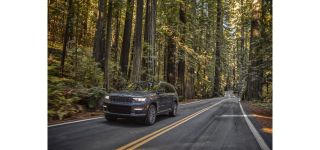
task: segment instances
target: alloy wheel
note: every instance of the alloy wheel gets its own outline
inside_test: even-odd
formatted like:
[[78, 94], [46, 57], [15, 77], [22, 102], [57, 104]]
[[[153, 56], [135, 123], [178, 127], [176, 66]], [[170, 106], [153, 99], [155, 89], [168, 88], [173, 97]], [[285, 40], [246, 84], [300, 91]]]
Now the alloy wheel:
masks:
[[152, 124], [155, 122], [156, 114], [155, 108], [152, 104], [149, 109], [149, 122]]

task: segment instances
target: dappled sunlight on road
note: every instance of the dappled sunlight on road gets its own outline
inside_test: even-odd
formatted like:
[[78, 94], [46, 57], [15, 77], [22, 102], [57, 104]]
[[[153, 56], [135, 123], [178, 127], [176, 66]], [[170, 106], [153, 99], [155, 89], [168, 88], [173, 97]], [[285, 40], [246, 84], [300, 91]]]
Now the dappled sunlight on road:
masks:
[[272, 116], [265, 116], [256, 114], [252, 114], [249, 116], [257, 117], [258, 118], [271, 119], [272, 119]]
[[[272, 116], [266, 116], [255, 114], [248, 114], [250, 115], [246, 115], [248, 117], [253, 117], [257, 119], [258, 120], [266, 122], [266, 121], [270, 121], [271, 120], [272, 122]], [[272, 127], [267, 127], [270, 126], [264, 123], [260, 124], [262, 125], [262, 128], [260, 130], [265, 133], [270, 134], [272, 134]], [[228, 118], [241, 117], [245, 118], [244, 117], [246, 116], [244, 115], [240, 114], [242, 115], [235, 114], [231, 115], [225, 114], [227, 115], [222, 115], [218, 117], [223, 118]]]
[[[248, 117], [254, 117], [266, 119], [272, 119], [272, 117], [259, 115], [255, 114], [251, 114], [249, 115], [245, 115]], [[222, 115], [219, 117], [244, 117], [244, 115]]]
[[272, 134], [272, 128], [262, 128], [261, 130], [266, 133]]

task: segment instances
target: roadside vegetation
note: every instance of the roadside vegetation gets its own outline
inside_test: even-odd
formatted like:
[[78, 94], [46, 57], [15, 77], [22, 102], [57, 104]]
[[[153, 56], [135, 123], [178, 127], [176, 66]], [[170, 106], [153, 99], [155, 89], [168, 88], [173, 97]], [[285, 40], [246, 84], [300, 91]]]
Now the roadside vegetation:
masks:
[[48, 120], [62, 120], [83, 112], [92, 112], [99, 111], [102, 98], [106, 93], [120, 90], [132, 83], [138, 81], [165, 81], [175, 86], [179, 95], [180, 101], [191, 101], [189, 100], [223, 96], [224, 90], [233, 90], [244, 100], [262, 102], [263, 107], [270, 107], [272, 102], [272, 1], [265, 0], [134, 0], [48, 0]]

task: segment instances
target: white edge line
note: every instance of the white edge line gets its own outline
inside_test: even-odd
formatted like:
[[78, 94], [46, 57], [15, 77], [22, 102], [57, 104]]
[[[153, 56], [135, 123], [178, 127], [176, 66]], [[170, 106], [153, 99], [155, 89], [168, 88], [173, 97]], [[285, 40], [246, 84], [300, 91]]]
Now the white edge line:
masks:
[[266, 144], [264, 140], [254, 126], [244, 111], [242, 106], [240, 102], [239, 103], [240, 107], [246, 121], [246, 124], [247, 122], [249, 128], [253, 134], [257, 141], [259, 145], [262, 150], [270, 150], [270, 149], [267, 144]]
[[68, 122], [63, 123], [59, 124], [50, 125], [47, 127], [52, 127], [64, 125], [76, 123], [86, 121], [98, 119], [103, 118], [105, 117], [95, 117], [97, 118], [92, 118], [80, 120]]

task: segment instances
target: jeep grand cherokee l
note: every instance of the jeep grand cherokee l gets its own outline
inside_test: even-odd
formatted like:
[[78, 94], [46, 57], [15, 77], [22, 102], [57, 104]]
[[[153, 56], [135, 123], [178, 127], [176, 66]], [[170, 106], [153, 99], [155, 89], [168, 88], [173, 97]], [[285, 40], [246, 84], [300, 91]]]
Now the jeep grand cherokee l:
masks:
[[147, 125], [151, 125], [155, 123], [157, 115], [167, 113], [171, 116], [176, 116], [178, 107], [178, 96], [174, 86], [168, 83], [164, 82], [155, 83], [151, 82], [138, 82], [129, 85], [126, 90], [116, 93], [111, 93], [106, 95], [103, 104], [103, 109], [106, 120], [110, 121], [114, 121], [118, 118], [142, 118]]

